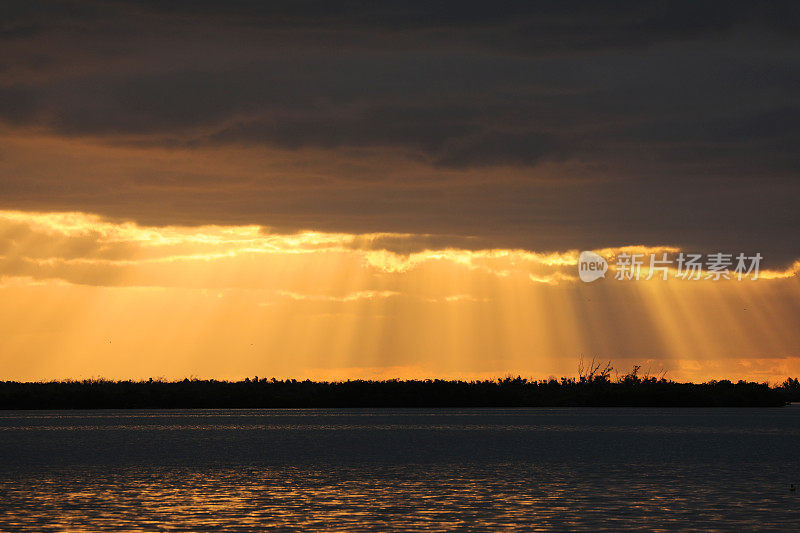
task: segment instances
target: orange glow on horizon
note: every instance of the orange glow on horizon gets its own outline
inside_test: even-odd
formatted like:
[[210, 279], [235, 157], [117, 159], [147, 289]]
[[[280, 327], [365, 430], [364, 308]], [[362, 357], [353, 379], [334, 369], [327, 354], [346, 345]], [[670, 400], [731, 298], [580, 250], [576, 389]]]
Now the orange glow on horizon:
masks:
[[[587, 284], [577, 280], [577, 250], [543, 251], [496, 249], [424, 248], [420, 236], [411, 234], [275, 233], [259, 226], [147, 227], [83, 213], [37, 213], [0, 210], [0, 313], [4, 342], [2, 379], [29, 380], [91, 377], [180, 379], [189, 376], [237, 379], [251, 375], [324, 379], [408, 377], [490, 378], [510, 374], [539, 378], [574, 374], [579, 356], [612, 360], [622, 373], [637, 363], [681, 380], [736, 378], [777, 381], [800, 373], [800, 334], [794, 324], [800, 307], [799, 260], [784, 271], [761, 270], [759, 281], [662, 281], [616, 282], [610, 278]], [[631, 246], [597, 251], [608, 258], [620, 253], [677, 252], [678, 248]], [[420, 250], [403, 253], [380, 246], [386, 236], [410, 245]]]

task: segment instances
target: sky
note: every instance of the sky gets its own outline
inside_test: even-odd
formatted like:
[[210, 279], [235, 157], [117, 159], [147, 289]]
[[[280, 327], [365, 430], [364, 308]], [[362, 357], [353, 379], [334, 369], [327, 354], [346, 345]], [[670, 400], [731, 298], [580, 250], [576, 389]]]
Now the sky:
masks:
[[[10, 1], [0, 4], [0, 379], [195, 377], [233, 379], [256, 375], [316, 379], [575, 375], [580, 357], [611, 360], [621, 373], [633, 365], [680, 380], [748, 379], [777, 381], [800, 374], [800, 240], [800, 150], [800, 7], [794, 2], [263, 2]], [[620, 256], [635, 254], [761, 254], [759, 279], [678, 279], [618, 280]], [[610, 262], [605, 278], [581, 282], [578, 261], [582, 250], [593, 250]]]

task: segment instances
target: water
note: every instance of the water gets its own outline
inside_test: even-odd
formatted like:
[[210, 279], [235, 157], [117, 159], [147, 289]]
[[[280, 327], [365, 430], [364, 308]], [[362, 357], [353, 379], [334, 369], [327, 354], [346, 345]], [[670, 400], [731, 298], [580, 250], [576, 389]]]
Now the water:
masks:
[[201, 531], [205, 530], [250, 531], [255, 529], [348, 531], [431, 530], [648, 530], [800, 530], [800, 493], [788, 490], [791, 483], [800, 484], [800, 406], [772, 409], [646, 409], [248, 410], [0, 412], [0, 531]]

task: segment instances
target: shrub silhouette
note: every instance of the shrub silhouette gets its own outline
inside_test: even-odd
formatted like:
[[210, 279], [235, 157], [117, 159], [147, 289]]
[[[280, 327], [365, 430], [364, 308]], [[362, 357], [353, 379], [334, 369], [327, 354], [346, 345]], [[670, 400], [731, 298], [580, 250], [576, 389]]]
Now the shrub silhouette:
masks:
[[528, 407], [551, 406], [651, 406], [655, 407], [726, 406], [782, 406], [791, 401], [800, 401], [800, 384], [797, 379], [789, 379], [774, 388], [765, 383], [721, 380], [697, 384], [674, 382], [663, 377], [639, 376], [640, 366], [635, 366], [629, 374], [611, 380], [612, 364], [600, 365], [593, 361], [588, 367], [580, 366], [578, 378], [535, 380], [509, 376], [501, 379], [468, 381], [432, 379], [420, 380], [354, 380], [326, 382], [269, 379], [255, 377], [236, 382], [228, 381], [189, 379], [170, 381], [150, 378], [146, 381], [92, 379], [43, 382], [0, 382], [0, 409], [165, 408], [259, 408], [300, 407]]

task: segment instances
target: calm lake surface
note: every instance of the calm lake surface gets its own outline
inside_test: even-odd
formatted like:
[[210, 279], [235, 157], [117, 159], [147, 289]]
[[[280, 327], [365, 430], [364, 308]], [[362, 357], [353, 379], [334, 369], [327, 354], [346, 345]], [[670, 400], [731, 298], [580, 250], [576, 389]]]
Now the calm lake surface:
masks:
[[250, 531], [258, 529], [303, 530], [561, 530], [800, 530], [800, 492], [790, 492], [790, 483], [800, 484], [800, 406], [770, 409], [470, 409], [100, 411], [0, 412], [0, 530], [59, 531]]

